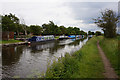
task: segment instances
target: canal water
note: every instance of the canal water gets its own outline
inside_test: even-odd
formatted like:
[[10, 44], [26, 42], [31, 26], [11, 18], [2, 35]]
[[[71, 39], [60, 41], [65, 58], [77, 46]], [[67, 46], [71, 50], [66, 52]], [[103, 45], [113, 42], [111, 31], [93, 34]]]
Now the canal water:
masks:
[[71, 39], [68, 39], [64, 40], [59, 40], [51, 41], [46, 43], [42, 42], [44, 43], [34, 43], [30, 45], [11, 46], [9, 47], [2, 47], [2, 76], [3, 78], [8, 77], [15, 77], [17, 76], [21, 78], [26, 78], [31, 76], [32, 75], [40, 73], [42, 74], [46, 72], [47, 68], [47, 65], [50, 60], [53, 60], [59, 57], [63, 56], [67, 53], [71, 54], [76, 51], [80, 49], [86, 42], [89, 39], [77, 39], [79, 40]]

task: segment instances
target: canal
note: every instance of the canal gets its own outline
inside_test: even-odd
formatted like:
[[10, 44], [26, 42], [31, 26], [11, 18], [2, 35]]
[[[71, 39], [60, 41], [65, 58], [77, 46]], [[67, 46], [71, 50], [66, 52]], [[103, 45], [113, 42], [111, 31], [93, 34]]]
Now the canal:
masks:
[[2, 76], [3, 78], [8, 77], [12, 77], [19, 76], [21, 78], [26, 78], [37, 73], [42, 73], [42, 74], [46, 72], [47, 68], [47, 65], [50, 60], [52, 61], [53, 60], [59, 57], [63, 56], [67, 53], [71, 54], [76, 51], [80, 49], [86, 42], [89, 39], [85, 38], [87, 39], [80, 39], [76, 40], [74, 39], [58, 40], [53, 41], [45, 43], [34, 43], [30, 45], [11, 46], [9, 47], [2, 47]]

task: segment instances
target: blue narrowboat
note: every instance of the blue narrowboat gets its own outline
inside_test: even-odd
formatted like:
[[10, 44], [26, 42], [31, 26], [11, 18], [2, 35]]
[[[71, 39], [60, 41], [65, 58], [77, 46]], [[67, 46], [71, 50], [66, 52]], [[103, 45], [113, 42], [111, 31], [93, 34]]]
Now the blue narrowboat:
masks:
[[67, 37], [72, 38], [76, 38], [76, 36], [74, 35], [70, 35]]
[[29, 42], [38, 42], [47, 41], [54, 40], [54, 36], [52, 35], [48, 36], [33, 36], [33, 37], [28, 39]]
[[70, 35], [67, 37], [72, 38], [84, 38], [84, 35]]

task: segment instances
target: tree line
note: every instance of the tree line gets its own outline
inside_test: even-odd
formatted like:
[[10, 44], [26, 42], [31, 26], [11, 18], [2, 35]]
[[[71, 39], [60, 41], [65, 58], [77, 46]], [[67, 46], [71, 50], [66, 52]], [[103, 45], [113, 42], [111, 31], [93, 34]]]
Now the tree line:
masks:
[[55, 22], [51, 21], [48, 21], [50, 22], [46, 24], [46, 23], [40, 26], [38, 25], [31, 25], [29, 26], [24, 23], [25, 22], [20, 23], [20, 19], [14, 15], [10, 13], [11, 14], [2, 15], [2, 31], [16, 32], [17, 36], [18, 35], [21, 33], [24, 33], [22, 34], [27, 35], [31, 33], [31, 34], [36, 35], [56, 35], [54, 36], [59, 35], [87, 35], [87, 33], [82, 30], [78, 29], [80, 28], [74, 27], [70, 27], [66, 28], [65, 26], [59, 26], [53, 23]]
[[[38, 25], [31, 25], [29, 26], [24, 23], [24, 20], [21, 24], [20, 21], [20, 19], [14, 15], [10, 13], [11, 14], [6, 15], [2, 15], [2, 31], [9, 31], [16, 32], [17, 35], [19, 35], [19, 33], [24, 33], [24, 35], [26, 35], [32, 33], [34, 35], [56, 35], [54, 36], [59, 35], [87, 35], [87, 33], [82, 30], [78, 29], [80, 28], [74, 27], [70, 27], [66, 28], [65, 26], [59, 26], [53, 23], [55, 22], [51, 21], [48, 21], [50, 22], [46, 24], [46, 23], [40, 26]], [[101, 12], [101, 16], [96, 19], [92, 19], [95, 21], [94, 23], [103, 30], [104, 34], [105, 37], [108, 38], [112, 38], [116, 37], [117, 33], [116, 32], [117, 23], [119, 22], [119, 16], [117, 16], [115, 12], [113, 10], [107, 9], [106, 10]], [[101, 32], [97, 31], [96, 32], [96, 33], [89, 31], [88, 30], [88, 35], [101, 35]]]

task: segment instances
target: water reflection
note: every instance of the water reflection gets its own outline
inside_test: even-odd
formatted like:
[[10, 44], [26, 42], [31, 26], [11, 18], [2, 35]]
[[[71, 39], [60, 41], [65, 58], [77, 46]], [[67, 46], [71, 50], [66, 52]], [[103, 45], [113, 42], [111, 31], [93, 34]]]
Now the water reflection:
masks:
[[25, 48], [23, 46], [19, 46], [17, 47], [3, 47], [2, 50], [2, 63], [3, 67], [5, 65], [10, 65], [15, 63], [19, 61], [20, 57], [21, 56], [23, 52], [23, 48]]
[[55, 42], [49, 42], [51, 43], [46, 44], [48, 43], [42, 43], [40, 44], [34, 43], [30, 45], [31, 53], [42, 52], [44, 50], [48, 49], [49, 48], [53, 48], [55, 44]]
[[34, 70], [36, 70], [40, 73], [45, 72], [47, 68], [47, 63], [48, 59], [52, 60], [56, 57], [60, 57], [65, 55], [67, 53], [71, 53], [75, 52], [75, 51], [80, 49], [82, 46], [87, 40], [86, 38], [85, 40], [79, 39], [65, 39], [67, 40], [53, 41], [46, 43], [35, 43], [28, 46], [27, 45], [17, 46], [3, 47], [2, 50], [2, 63], [3, 67], [2, 65], [3, 72], [2, 70], [3, 76], [4, 77], [8, 77], [19, 76], [23, 78], [24, 78], [33, 73]]

